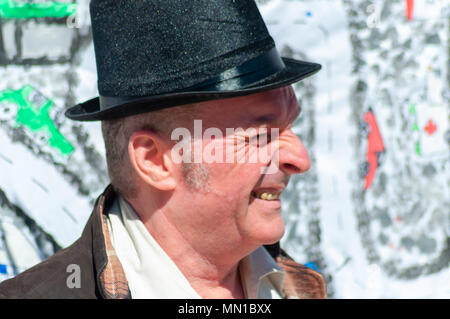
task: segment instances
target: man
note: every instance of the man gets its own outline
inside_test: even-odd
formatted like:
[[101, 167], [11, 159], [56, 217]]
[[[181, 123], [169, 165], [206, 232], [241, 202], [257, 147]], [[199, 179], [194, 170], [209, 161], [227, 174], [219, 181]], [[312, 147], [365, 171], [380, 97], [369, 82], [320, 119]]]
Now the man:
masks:
[[320, 274], [295, 262], [280, 249], [278, 243], [284, 232], [280, 196], [292, 175], [308, 171], [310, 164], [307, 153], [298, 137], [290, 129], [301, 110], [290, 84], [318, 71], [319, 65], [280, 57], [253, 1], [209, 0], [172, 1], [92, 0], [91, 15], [99, 81], [100, 97], [70, 108], [65, 115], [75, 120], [101, 120], [111, 184], [99, 198], [80, 239], [72, 245], [35, 267], [0, 285], [0, 297], [53, 298], [318, 298], [326, 296], [324, 282]]

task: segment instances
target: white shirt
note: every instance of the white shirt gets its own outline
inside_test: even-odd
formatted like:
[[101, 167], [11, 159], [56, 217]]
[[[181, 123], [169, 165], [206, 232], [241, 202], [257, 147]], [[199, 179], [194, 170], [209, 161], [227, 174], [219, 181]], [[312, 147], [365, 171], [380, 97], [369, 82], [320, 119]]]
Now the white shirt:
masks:
[[[133, 209], [123, 198], [119, 197], [110, 209], [108, 216], [108, 226], [112, 244], [121, 263], [128, 283], [132, 298], [137, 299], [197, 299], [201, 298], [171, 259], [153, 238]], [[239, 269], [245, 296], [250, 299], [278, 299], [285, 295], [282, 290], [285, 273], [262, 246], [240, 261]]]

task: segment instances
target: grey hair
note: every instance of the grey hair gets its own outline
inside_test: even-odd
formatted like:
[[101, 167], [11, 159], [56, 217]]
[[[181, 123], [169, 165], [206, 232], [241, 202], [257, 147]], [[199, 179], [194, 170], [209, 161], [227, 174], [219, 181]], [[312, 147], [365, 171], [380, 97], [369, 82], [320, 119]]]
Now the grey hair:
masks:
[[[127, 198], [135, 198], [138, 192], [135, 181], [136, 177], [129, 158], [128, 147], [128, 143], [131, 136], [136, 132], [140, 130], [148, 130], [157, 133], [163, 138], [170, 140], [170, 136], [173, 129], [177, 127], [185, 127], [192, 132], [194, 119], [202, 118], [204, 108], [200, 108], [200, 104], [196, 104], [184, 105], [136, 115], [118, 119], [102, 121], [102, 131], [106, 153], [106, 159], [110, 181], [116, 192]], [[195, 174], [190, 173], [190, 167], [183, 165], [182, 169], [185, 177], [192, 179], [196, 178]]]

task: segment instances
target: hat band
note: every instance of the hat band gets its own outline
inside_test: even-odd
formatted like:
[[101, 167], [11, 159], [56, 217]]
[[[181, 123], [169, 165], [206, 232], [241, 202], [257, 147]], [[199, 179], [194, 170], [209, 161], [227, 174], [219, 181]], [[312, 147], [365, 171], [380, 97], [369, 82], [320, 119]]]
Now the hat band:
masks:
[[[275, 47], [267, 52], [238, 66], [229, 69], [212, 78], [190, 87], [179, 90], [171, 93], [196, 92], [210, 92], [231, 91], [238, 90], [249, 87], [274, 74], [279, 72], [285, 68], [285, 66]], [[140, 100], [145, 97], [115, 97], [99, 96], [100, 110], [104, 110], [114, 106]]]

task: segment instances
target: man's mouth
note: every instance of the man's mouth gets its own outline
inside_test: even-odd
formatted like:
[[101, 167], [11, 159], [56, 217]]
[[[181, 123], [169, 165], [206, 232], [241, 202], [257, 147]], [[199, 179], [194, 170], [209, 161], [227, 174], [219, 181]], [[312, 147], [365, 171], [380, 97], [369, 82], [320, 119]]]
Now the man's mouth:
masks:
[[281, 192], [277, 191], [273, 192], [265, 191], [252, 191], [251, 194], [251, 196], [256, 198], [268, 201], [272, 201], [279, 200], [280, 196], [281, 196]]

